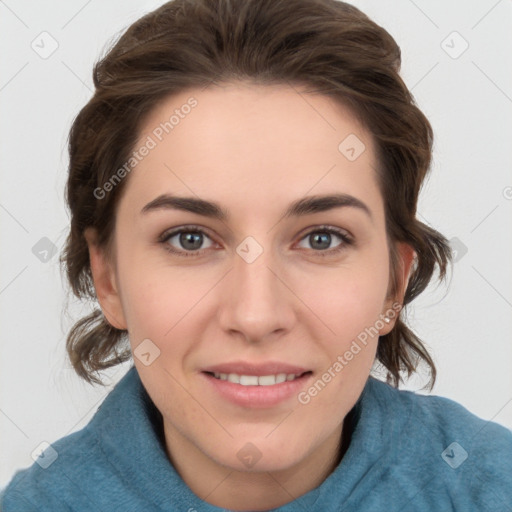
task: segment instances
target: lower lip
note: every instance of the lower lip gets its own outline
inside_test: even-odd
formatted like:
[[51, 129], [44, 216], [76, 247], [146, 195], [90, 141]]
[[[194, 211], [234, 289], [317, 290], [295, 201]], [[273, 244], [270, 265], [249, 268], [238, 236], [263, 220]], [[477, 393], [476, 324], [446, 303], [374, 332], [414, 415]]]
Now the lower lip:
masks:
[[281, 383], [268, 386], [246, 386], [215, 378], [214, 376], [201, 371], [201, 376], [224, 398], [239, 406], [257, 408], [265, 408], [275, 406], [292, 398], [297, 396], [304, 387], [311, 377], [311, 373], [305, 374], [291, 381], [286, 381]]

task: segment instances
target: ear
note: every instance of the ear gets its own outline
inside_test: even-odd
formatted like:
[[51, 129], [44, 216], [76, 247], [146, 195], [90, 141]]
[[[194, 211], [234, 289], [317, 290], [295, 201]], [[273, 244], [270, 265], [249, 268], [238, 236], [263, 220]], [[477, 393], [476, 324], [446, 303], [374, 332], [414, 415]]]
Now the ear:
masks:
[[398, 281], [398, 288], [396, 294], [392, 297], [388, 297], [384, 305], [384, 310], [381, 316], [383, 320], [386, 316], [390, 322], [385, 322], [385, 326], [378, 331], [380, 335], [388, 334], [393, 328], [399, 315], [399, 312], [402, 307], [405, 294], [408, 285], [411, 269], [415, 259], [415, 250], [408, 244], [400, 241], [396, 246], [398, 257], [398, 268], [396, 269]]
[[88, 245], [91, 270], [92, 275], [97, 297], [104, 315], [109, 323], [114, 327], [121, 330], [127, 329], [127, 324], [124, 315], [117, 284], [114, 270], [105, 253], [104, 249], [99, 246], [97, 242], [97, 231], [93, 228], [89, 227], [83, 232]]

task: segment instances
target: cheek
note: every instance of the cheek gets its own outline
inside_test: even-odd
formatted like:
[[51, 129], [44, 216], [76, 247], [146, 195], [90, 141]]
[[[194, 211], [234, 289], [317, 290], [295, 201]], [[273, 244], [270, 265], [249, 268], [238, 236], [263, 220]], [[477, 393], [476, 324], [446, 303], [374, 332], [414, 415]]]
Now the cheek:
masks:
[[122, 287], [123, 305], [132, 349], [135, 349], [142, 340], [149, 338], [157, 345], [163, 355], [171, 356], [166, 362], [172, 366], [187, 355], [194, 347], [190, 340], [200, 340], [200, 334], [205, 328], [205, 323], [208, 319], [204, 309], [213, 284], [218, 280], [218, 274], [211, 270], [196, 271], [177, 266], [171, 266], [165, 258], [160, 255], [156, 258], [144, 251], [133, 251], [118, 260], [122, 277], [121, 281]]
[[168, 283], [163, 275], [159, 274], [159, 279], [154, 280], [147, 274], [139, 279], [131, 278], [126, 282], [124, 299], [128, 330], [134, 342], [141, 338], [148, 338], [159, 340], [159, 344], [171, 338], [173, 334], [179, 327], [180, 322], [185, 318], [196, 296], [190, 287], [181, 288], [175, 280]]
[[[378, 338], [379, 320], [386, 294], [388, 281], [387, 264], [370, 267], [364, 265], [360, 268], [348, 267], [339, 269], [322, 279], [315, 279], [315, 287], [309, 282], [308, 303], [314, 306], [314, 313], [321, 321], [312, 335], [325, 355], [324, 366], [317, 375], [317, 379], [300, 397], [300, 404], [306, 404], [310, 414], [324, 417], [326, 423], [333, 429], [341, 416], [347, 413], [361, 393], [375, 360]], [[325, 417], [325, 410], [331, 411], [332, 416]], [[324, 334], [319, 336], [320, 329]]]
[[330, 330], [332, 336], [327, 338], [334, 339], [341, 343], [350, 341], [367, 327], [374, 325], [382, 311], [386, 295], [389, 275], [386, 258], [383, 262], [374, 262], [367, 260], [357, 265], [348, 265], [322, 272], [303, 281], [299, 289], [300, 296], [307, 297], [306, 302], [313, 312]]
[[131, 344], [135, 345], [143, 339], [147, 338], [162, 339], [165, 334], [176, 323], [175, 317], [181, 310], [183, 303], [183, 293], [187, 291], [180, 285], [179, 278], [170, 282], [166, 276], [172, 275], [168, 267], [164, 267], [161, 262], [155, 264], [150, 254], [140, 249], [134, 243], [130, 243], [129, 237], [119, 237], [124, 241], [117, 246], [117, 263], [122, 305], [127, 323]]

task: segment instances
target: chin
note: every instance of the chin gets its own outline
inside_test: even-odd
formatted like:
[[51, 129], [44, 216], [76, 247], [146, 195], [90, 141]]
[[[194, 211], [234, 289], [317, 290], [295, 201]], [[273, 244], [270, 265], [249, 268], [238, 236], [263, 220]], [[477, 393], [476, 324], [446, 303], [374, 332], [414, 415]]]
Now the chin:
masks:
[[[304, 442], [301, 447], [287, 443], [285, 437], [277, 438], [273, 442], [269, 439], [263, 436], [256, 438], [246, 436], [238, 440], [231, 441], [228, 450], [219, 454], [212, 453], [213, 458], [220, 464], [228, 467], [233, 470], [247, 472], [274, 472], [288, 469], [299, 463], [308, 454], [304, 451]], [[269, 435], [267, 431], [264, 435]]]

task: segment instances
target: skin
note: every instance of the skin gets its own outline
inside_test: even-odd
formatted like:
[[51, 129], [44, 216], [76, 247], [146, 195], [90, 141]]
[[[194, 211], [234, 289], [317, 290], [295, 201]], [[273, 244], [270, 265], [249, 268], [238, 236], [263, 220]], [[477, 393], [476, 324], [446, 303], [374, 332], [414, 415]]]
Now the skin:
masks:
[[[131, 172], [118, 207], [111, 258], [95, 242], [95, 230], [86, 230], [97, 297], [107, 319], [115, 327], [128, 330], [132, 351], [147, 337], [160, 349], [160, 355], [147, 367], [135, 356], [134, 363], [146, 389], [163, 416], [167, 455], [191, 490], [212, 505], [237, 510], [265, 510], [283, 505], [320, 485], [336, 466], [344, 418], [360, 396], [374, 362], [378, 337], [370, 338], [366, 346], [306, 405], [293, 398], [276, 406], [257, 409], [237, 406], [220, 397], [200, 376], [201, 367], [228, 361], [282, 361], [308, 368], [314, 373], [305, 390], [319, 378], [349, 347], [358, 334], [375, 323], [403, 295], [413, 257], [411, 247], [399, 245], [402, 284], [396, 297], [389, 297], [389, 249], [385, 229], [384, 204], [377, 183], [373, 137], [355, 120], [349, 109], [322, 95], [301, 92], [287, 85], [269, 86], [234, 83], [187, 91], [166, 99], [146, 117], [139, 139], [140, 143], [192, 95], [199, 103]], [[189, 212], [166, 209], [141, 214], [142, 207], [164, 192], [215, 201], [230, 214], [225, 222]], [[342, 207], [294, 218], [282, 218], [286, 208], [294, 199], [337, 192], [350, 194], [366, 204], [372, 216], [355, 207]], [[168, 252], [164, 245], [186, 252], [177, 235], [162, 244], [158, 238], [168, 230], [193, 224], [206, 231], [200, 256], [184, 257]], [[339, 228], [350, 234], [355, 244], [347, 245], [334, 234], [327, 249], [318, 248], [310, 233], [323, 234], [322, 225]], [[348, 134], [356, 134], [367, 149], [351, 162], [337, 148]], [[250, 265], [236, 253], [237, 246], [250, 235], [264, 250]], [[252, 468], [245, 467], [236, 453], [250, 441], [262, 455]], [[394, 327], [394, 320], [378, 329], [382, 336]]]

